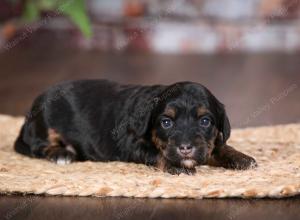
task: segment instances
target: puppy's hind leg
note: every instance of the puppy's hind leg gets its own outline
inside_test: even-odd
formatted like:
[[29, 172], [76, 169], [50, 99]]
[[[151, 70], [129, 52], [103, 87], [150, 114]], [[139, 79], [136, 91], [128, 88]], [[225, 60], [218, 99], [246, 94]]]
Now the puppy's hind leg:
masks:
[[44, 158], [49, 160], [58, 164], [68, 164], [77, 159], [77, 154], [75, 150], [72, 146], [67, 144], [63, 139], [60, 134], [53, 129], [49, 129], [44, 120], [42, 114], [38, 114], [32, 121], [27, 120], [23, 126], [19, 135], [15, 143], [14, 147], [17, 152], [21, 154], [36, 158]]
[[53, 129], [49, 129], [48, 132], [48, 136], [49, 146], [45, 147], [43, 151], [46, 158], [47, 159], [51, 161], [60, 165], [70, 164], [71, 163], [76, 160], [76, 156], [77, 154], [74, 148], [70, 145], [66, 144], [60, 134], [58, 133]]

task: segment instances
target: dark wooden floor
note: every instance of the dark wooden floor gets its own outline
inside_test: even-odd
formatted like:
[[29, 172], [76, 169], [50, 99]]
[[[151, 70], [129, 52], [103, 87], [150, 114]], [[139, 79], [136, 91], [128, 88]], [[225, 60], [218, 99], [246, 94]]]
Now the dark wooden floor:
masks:
[[[19, 48], [0, 54], [0, 113], [17, 115], [24, 114], [29, 107], [33, 98], [48, 86], [59, 81], [84, 78], [107, 78], [125, 83], [141, 83], [145, 84], [160, 83], [170, 83], [182, 80], [190, 80], [200, 82], [206, 85], [225, 103], [232, 123], [234, 127], [241, 127], [296, 122], [300, 121], [300, 84], [300, 54], [265, 54], [257, 55], [175, 56], [132, 54], [105, 54], [97, 52], [86, 52], [70, 50], [63, 50], [50, 45], [41, 47]], [[172, 200], [108, 198], [36, 197], [26, 196], [0, 196], [0, 219], [46, 219], [77, 219], [213, 219], [292, 219], [300, 219], [300, 198], [276, 200], [250, 200], [228, 199], [194, 200]]]
[[94, 220], [98, 219], [121, 220], [159, 219], [168, 220], [183, 219], [190, 220], [195, 219], [199, 220], [203, 219], [218, 220], [222, 219], [231, 220], [241, 219], [244, 220], [257, 220], [261, 219], [282, 220], [295, 220], [300, 218], [300, 198], [273, 200], [268, 199], [262, 200], [221, 199], [194, 200], [178, 199], [142, 199], [120, 198], [83, 198], [61, 197], [38, 197], [6, 196], [0, 198], [0, 218], [6, 220], [10, 219], [31, 220], [71, 220], [75, 219]]

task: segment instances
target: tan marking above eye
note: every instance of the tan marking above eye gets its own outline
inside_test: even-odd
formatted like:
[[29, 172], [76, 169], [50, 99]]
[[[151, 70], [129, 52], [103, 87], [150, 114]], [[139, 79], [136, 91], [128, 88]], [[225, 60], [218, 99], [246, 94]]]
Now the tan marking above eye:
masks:
[[203, 106], [199, 107], [197, 109], [197, 117], [203, 116], [204, 115], [210, 112], [209, 111], [209, 110]]
[[166, 116], [174, 119], [176, 115], [176, 109], [171, 107], [167, 107], [164, 112], [163, 114]]

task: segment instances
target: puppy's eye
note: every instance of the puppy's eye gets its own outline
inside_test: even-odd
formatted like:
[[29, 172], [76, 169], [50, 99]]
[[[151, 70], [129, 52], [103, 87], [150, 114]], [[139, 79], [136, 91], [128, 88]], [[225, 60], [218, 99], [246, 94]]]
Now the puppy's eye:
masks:
[[171, 128], [173, 125], [173, 121], [172, 120], [168, 118], [165, 118], [161, 120], [161, 124], [162, 128], [167, 129]]
[[209, 127], [211, 124], [211, 120], [207, 117], [202, 117], [200, 120], [200, 126], [208, 128], [206, 127]]

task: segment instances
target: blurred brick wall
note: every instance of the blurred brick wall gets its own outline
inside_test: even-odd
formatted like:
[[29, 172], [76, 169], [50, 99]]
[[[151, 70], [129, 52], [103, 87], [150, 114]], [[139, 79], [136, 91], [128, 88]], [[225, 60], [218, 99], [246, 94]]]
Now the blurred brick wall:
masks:
[[[152, 51], [164, 53], [187, 53], [191, 52], [202, 53], [206, 53], [240, 51], [254, 52], [269, 51], [296, 51], [300, 49], [299, 0], [188, 0], [155, 0], [149, 1], [127, 0], [117, 0], [109, 2], [104, 0], [93, 0], [89, 2], [90, 4], [90, 10], [96, 22], [105, 20], [114, 23], [121, 23], [121, 27], [115, 27], [108, 38], [112, 39], [110, 47], [121, 50], [131, 48], [147, 49]], [[100, 32], [105, 30], [99, 27]]]
[[[88, 6], [93, 24], [94, 36], [90, 39], [85, 39], [71, 30], [68, 43], [73, 42], [76, 47], [119, 51], [134, 50], [139, 50], [162, 53], [185, 53], [252, 52], [278, 51], [291, 52], [300, 50], [300, 28], [299, 11], [300, 0], [184, 0], [111, 0], [87, 0]], [[55, 18], [51, 23], [41, 28], [56, 29], [70, 29], [72, 26], [59, 18]]]
[[[271, 51], [296, 51], [300, 49], [299, 0], [187, 0], [154, 0], [150, 1], [124, 0], [107, 1], [89, 0], [90, 10], [95, 22], [103, 22], [103, 21], [122, 24], [109, 31], [97, 26], [95, 30], [100, 38], [104, 35], [108, 38], [109, 42], [104, 45], [113, 44], [108, 46], [120, 50], [131, 48], [136, 48], [149, 50], [162, 53], [187, 53], [191, 52], [202, 53], [212, 53], [220, 51], [248, 51], [252, 52]], [[90, 44], [97, 44], [98, 40], [97, 38]]]

